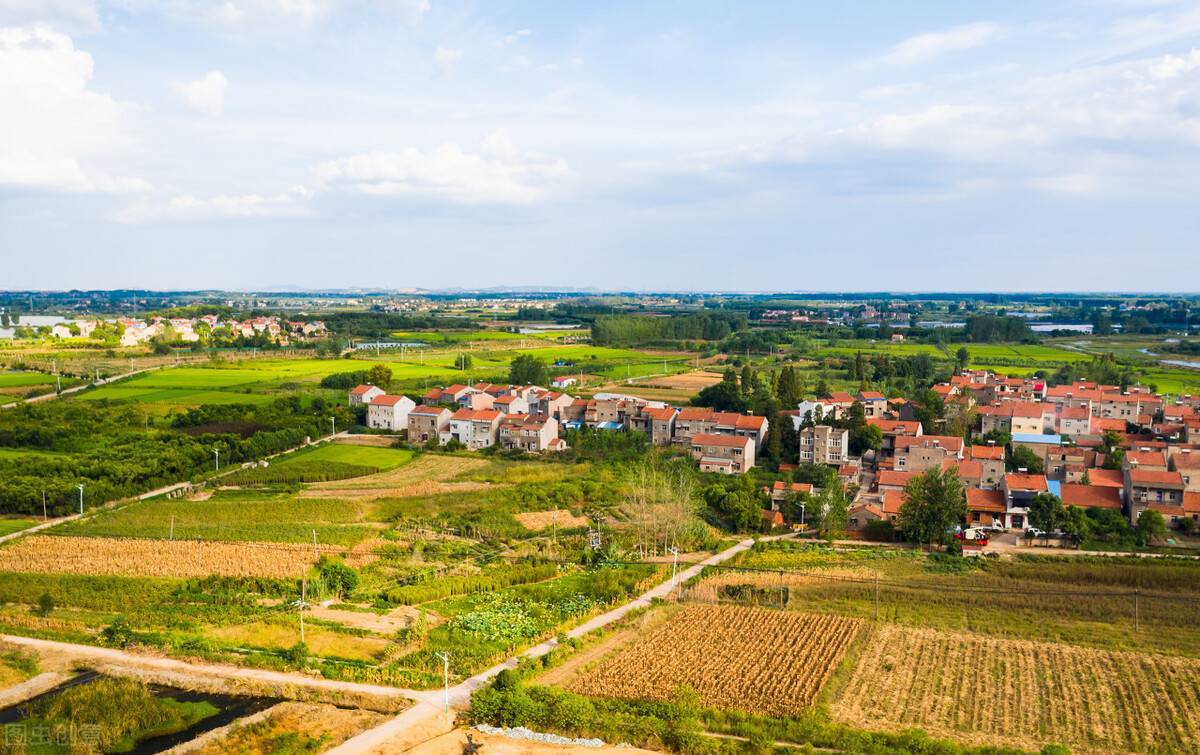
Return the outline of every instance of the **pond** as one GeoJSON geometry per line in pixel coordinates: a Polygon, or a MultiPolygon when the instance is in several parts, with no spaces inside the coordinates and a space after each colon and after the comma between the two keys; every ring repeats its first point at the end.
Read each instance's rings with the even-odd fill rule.
{"type": "MultiPolygon", "coordinates": [[[[124,715],[132,710],[146,714],[140,718],[148,723],[140,729],[119,732],[119,740],[99,749],[108,752],[124,752],[140,755],[164,752],[199,735],[275,705],[279,700],[272,698],[197,692],[164,685],[139,683],[86,671],[37,696],[0,710],[0,724],[4,729],[7,743],[19,740],[29,745],[28,752],[45,753],[68,752],[70,743],[94,744],[100,737],[100,730],[116,718],[138,718],[124,715]],[[115,716],[106,706],[116,707],[123,715],[115,716]]],[[[106,735],[110,741],[114,736],[110,730],[106,735]]]]}

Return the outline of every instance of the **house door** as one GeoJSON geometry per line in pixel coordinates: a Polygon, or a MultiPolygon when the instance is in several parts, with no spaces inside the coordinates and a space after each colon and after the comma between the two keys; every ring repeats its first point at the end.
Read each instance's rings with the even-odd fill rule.
{"type": "Polygon", "coordinates": [[[1011,516],[1011,528],[1024,529],[1024,516],[1015,514],[1011,516]]]}

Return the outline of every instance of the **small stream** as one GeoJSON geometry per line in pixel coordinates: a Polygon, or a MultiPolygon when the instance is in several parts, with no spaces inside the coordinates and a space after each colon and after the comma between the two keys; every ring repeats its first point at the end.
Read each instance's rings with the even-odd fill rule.
{"type": "MultiPolygon", "coordinates": [[[[175,746],[191,740],[204,733],[227,725],[239,719],[266,709],[281,701],[273,698],[230,695],[192,691],[158,684],[147,684],[148,689],[156,696],[172,698],[181,702],[206,702],[219,709],[217,713],[198,722],[191,727],[182,731],[152,737],[139,741],[133,749],[128,751],[132,755],[150,755],[163,752],[175,746]]],[[[26,712],[31,704],[56,695],[75,686],[91,683],[102,677],[97,672],[84,672],[41,694],[24,701],[0,710],[0,727],[10,724],[19,723],[27,717],[26,712]]]]}

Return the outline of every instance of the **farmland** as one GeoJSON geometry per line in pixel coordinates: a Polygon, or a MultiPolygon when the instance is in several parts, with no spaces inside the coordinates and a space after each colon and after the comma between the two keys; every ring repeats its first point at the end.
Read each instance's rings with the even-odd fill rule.
{"type": "Polygon", "coordinates": [[[688,606],[673,619],[630,647],[605,660],[589,673],[577,676],[569,688],[580,694],[608,697],[668,700],[684,684],[695,690],[705,706],[782,716],[795,714],[812,704],[860,627],[860,620],[830,616],[738,607],[688,606]]]}
{"type": "Polygon", "coordinates": [[[98,537],[65,539],[53,536],[29,535],[0,550],[0,571],[35,573],[159,577],[193,577],[210,576],[292,578],[303,575],[317,558],[312,546],[275,544],[180,541],[98,537]]]}
{"type": "Polygon", "coordinates": [[[933,734],[979,743],[1007,744],[1034,750],[1047,741],[1059,741],[1080,752],[1194,752],[1200,749],[1200,726],[1195,715],[1200,708],[1200,660],[1097,650],[1054,643],[1019,641],[885,624],[874,629],[832,713],[838,720],[868,729],[921,728],[933,734]]]}

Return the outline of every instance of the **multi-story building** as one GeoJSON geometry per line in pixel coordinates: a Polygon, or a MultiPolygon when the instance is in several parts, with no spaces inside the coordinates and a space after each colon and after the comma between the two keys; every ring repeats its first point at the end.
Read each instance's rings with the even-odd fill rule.
{"type": "Polygon", "coordinates": [[[500,445],[506,448],[514,448],[536,453],[562,450],[567,446],[558,437],[559,424],[556,419],[542,415],[528,415],[512,414],[502,417],[498,427],[498,437],[500,445]]]}
{"type": "Polygon", "coordinates": [[[367,407],[367,424],[370,428],[397,431],[407,429],[410,412],[416,407],[415,401],[405,396],[382,394],[373,397],[367,407]]]}
{"type": "Polygon", "coordinates": [[[713,434],[707,433],[699,433],[692,436],[690,443],[693,458],[697,460],[701,471],[728,474],[739,474],[747,471],[754,466],[755,450],[755,443],[752,437],[713,434]]]}
{"type": "Polygon", "coordinates": [[[498,428],[502,414],[494,409],[464,409],[457,410],[450,416],[448,429],[441,434],[443,444],[453,439],[472,449],[486,448],[496,444],[498,437],[498,428]]]}
{"type": "Polygon", "coordinates": [[[450,411],[444,407],[423,405],[411,409],[408,416],[408,438],[411,443],[426,443],[434,439],[440,443],[441,434],[448,426],[451,415],[450,411]]]}
{"type": "Polygon", "coordinates": [[[348,398],[348,404],[350,407],[369,404],[372,399],[377,396],[384,395],[385,391],[373,385],[361,384],[352,389],[349,393],[348,398]]]}
{"type": "Polygon", "coordinates": [[[849,430],[823,425],[816,425],[801,430],[799,434],[799,458],[801,462],[831,465],[840,465],[849,457],[849,430]]]}

